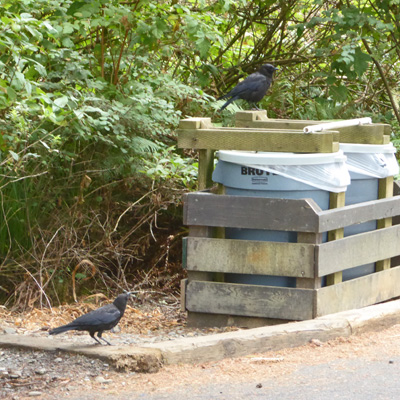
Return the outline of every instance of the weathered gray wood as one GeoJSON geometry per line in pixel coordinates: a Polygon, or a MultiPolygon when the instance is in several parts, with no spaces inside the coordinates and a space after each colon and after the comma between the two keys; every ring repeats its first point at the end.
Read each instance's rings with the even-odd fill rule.
{"type": "Polygon", "coordinates": [[[246,151],[261,151],[284,152],[307,153],[330,153],[338,150],[333,131],[328,131],[306,134],[301,131],[270,130],[272,131],[242,128],[210,128],[208,129],[177,129],[178,141],[178,148],[207,149],[241,150],[246,151]]]}
{"type": "Polygon", "coordinates": [[[334,285],[326,287],[316,290],[317,304],[316,317],[334,313],[363,307],[377,303],[396,297],[400,295],[400,266],[386,270],[334,285]]]}
{"type": "Polygon", "coordinates": [[[343,207],[339,209],[328,210],[319,212],[319,226],[317,230],[319,232],[324,232],[372,220],[392,217],[400,214],[400,196],[397,196],[390,198],[370,201],[343,207]]]}
{"type": "Polygon", "coordinates": [[[400,225],[363,233],[335,241],[317,245],[317,272],[318,276],[322,276],[357,266],[400,255],[400,225]]]}
{"type": "Polygon", "coordinates": [[[180,298],[180,307],[182,312],[185,312],[186,310],[186,289],[188,281],[188,279],[182,279],[180,285],[180,291],[181,289],[180,298]]]}
{"type": "Polygon", "coordinates": [[[394,181],[393,184],[393,195],[395,196],[400,195],[400,181],[394,181]]]}
{"type": "MultiPolygon", "coordinates": [[[[322,283],[322,279],[318,277],[316,272],[314,272],[314,278],[296,278],[296,287],[299,288],[316,289],[320,288],[322,283]]],[[[318,244],[322,243],[322,233],[311,233],[297,232],[297,242],[300,243],[314,244],[318,244]]],[[[302,262],[302,258],[299,258],[296,263],[297,265],[297,269],[300,269],[302,262]]],[[[316,252],[314,249],[314,271],[316,271],[316,252]]]]}
{"type": "MultiPolygon", "coordinates": [[[[212,237],[214,232],[213,228],[208,226],[191,226],[189,229],[189,237],[212,237]]],[[[216,275],[206,271],[188,271],[187,275],[189,280],[199,280],[210,281],[214,279],[215,276],[216,275]]],[[[185,243],[183,246],[183,252],[186,252],[185,243]]],[[[182,309],[184,306],[182,304],[182,309]]]]}
{"type": "Polygon", "coordinates": [[[254,274],[259,274],[283,276],[313,278],[314,276],[314,244],[268,242],[226,239],[187,238],[187,249],[186,268],[191,271],[203,271],[231,273],[254,274]]]}
{"type": "MultiPolygon", "coordinates": [[[[393,192],[394,196],[396,196],[400,195],[400,181],[394,181],[393,184],[393,192]]],[[[400,256],[396,257],[393,257],[391,260],[391,267],[399,266],[400,264],[400,256]]],[[[392,218],[392,224],[395,225],[399,225],[400,223],[400,215],[399,215],[392,218]]]]}
{"type": "Polygon", "coordinates": [[[317,204],[311,199],[279,199],[233,196],[220,196],[207,193],[197,193],[189,193],[184,196],[184,225],[198,225],[219,226],[243,228],[264,229],[320,233],[372,220],[381,219],[400,215],[400,196],[360,203],[336,209],[321,211],[317,204]]]}
{"type": "Polygon", "coordinates": [[[318,216],[319,206],[311,199],[298,200],[290,199],[279,199],[255,197],[248,197],[224,195],[215,195],[208,193],[197,193],[187,193],[184,197],[185,208],[183,220],[185,225],[198,225],[220,227],[227,227],[292,231],[313,232],[318,229],[318,216]]]}
{"type": "Polygon", "coordinates": [[[304,289],[287,288],[223,283],[193,281],[188,283],[187,290],[186,306],[189,311],[216,314],[224,314],[248,316],[268,318],[277,318],[291,320],[301,320],[313,318],[313,308],[314,290],[304,289]]]}

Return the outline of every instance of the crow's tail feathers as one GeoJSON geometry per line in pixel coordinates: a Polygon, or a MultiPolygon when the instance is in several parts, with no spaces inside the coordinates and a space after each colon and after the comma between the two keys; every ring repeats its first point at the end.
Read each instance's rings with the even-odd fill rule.
{"type": "Polygon", "coordinates": [[[71,326],[65,325],[53,329],[49,331],[49,335],[55,335],[71,330],[75,329],[71,326]]]}
{"type": "Polygon", "coordinates": [[[238,97],[233,97],[231,98],[227,101],[226,102],[219,110],[220,111],[224,110],[226,107],[234,101],[238,99],[238,97]]]}

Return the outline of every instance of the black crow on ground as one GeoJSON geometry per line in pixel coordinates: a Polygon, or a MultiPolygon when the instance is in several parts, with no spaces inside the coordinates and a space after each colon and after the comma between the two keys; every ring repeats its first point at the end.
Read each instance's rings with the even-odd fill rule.
{"type": "Polygon", "coordinates": [[[72,330],[83,331],[88,331],[91,337],[100,344],[102,343],[95,337],[95,333],[97,333],[97,337],[109,345],[112,345],[106,339],[102,338],[102,333],[107,330],[110,330],[117,325],[124,314],[130,294],[129,292],[127,293],[121,294],[115,299],[113,303],[92,311],[77,318],[70,323],[56,328],[49,331],[50,336],[72,330]]]}
{"type": "Polygon", "coordinates": [[[219,109],[221,111],[226,108],[229,104],[238,99],[242,99],[254,105],[258,109],[256,105],[265,95],[271,85],[273,77],[273,73],[279,69],[269,64],[265,64],[256,72],[250,75],[245,79],[237,84],[233,89],[226,94],[217,99],[219,100],[229,98],[229,100],[219,109]]]}

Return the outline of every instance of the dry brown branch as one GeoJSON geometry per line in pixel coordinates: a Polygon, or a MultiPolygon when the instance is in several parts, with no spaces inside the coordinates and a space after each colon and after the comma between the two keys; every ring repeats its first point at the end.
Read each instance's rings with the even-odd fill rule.
{"type": "Polygon", "coordinates": [[[95,266],[90,260],[84,259],[79,262],[75,267],[72,273],[72,279],[73,295],[74,301],[77,302],[76,291],[76,282],[75,277],[77,272],[79,268],[86,264],[90,266],[91,268],[91,273],[92,275],[83,279],[82,281],[86,281],[89,279],[93,278],[97,271],[95,266]]]}

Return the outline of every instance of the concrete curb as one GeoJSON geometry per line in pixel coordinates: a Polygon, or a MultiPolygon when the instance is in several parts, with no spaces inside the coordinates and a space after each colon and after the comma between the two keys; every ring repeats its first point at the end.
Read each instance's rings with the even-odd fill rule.
{"type": "Polygon", "coordinates": [[[82,355],[103,360],[112,365],[118,369],[124,369],[139,372],[157,372],[162,364],[162,354],[159,349],[128,346],[116,346],[78,345],[64,342],[58,339],[54,339],[50,340],[45,337],[38,337],[25,335],[11,334],[0,335],[0,348],[18,348],[28,350],[34,350],[54,352],[65,352],[82,355]]]}
{"type": "Polygon", "coordinates": [[[60,340],[50,340],[40,337],[4,334],[0,336],[0,347],[13,347],[46,351],[63,351],[102,359],[119,369],[126,369],[141,372],[157,372],[162,365],[186,363],[199,363],[220,360],[224,358],[241,356],[303,345],[314,339],[324,342],[339,337],[348,337],[354,334],[387,328],[400,322],[400,300],[393,301],[356,310],[347,311],[311,320],[212,335],[208,336],[184,338],[171,341],[144,345],[140,347],[126,346],[79,346],[68,344],[60,340]]]}

